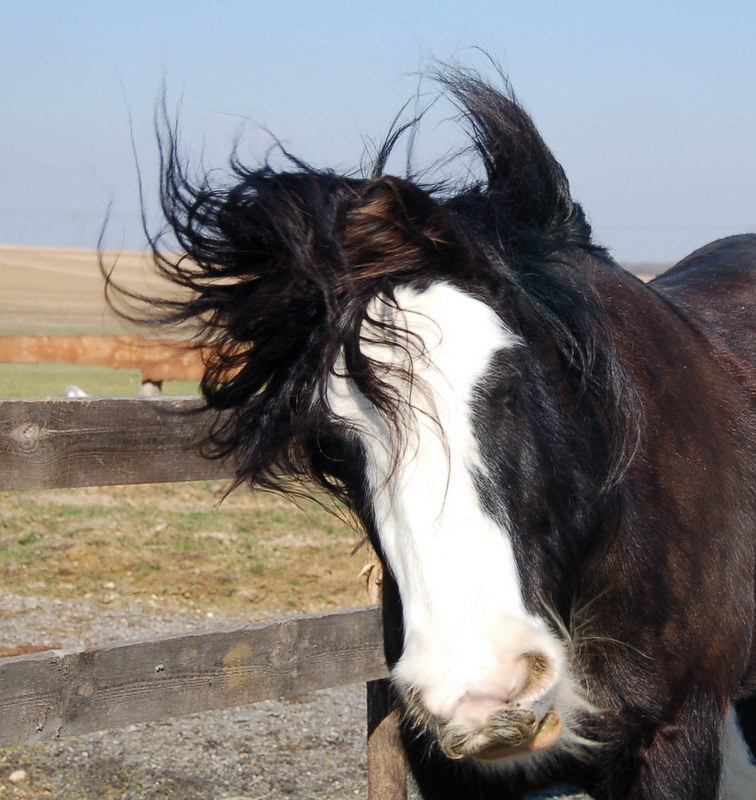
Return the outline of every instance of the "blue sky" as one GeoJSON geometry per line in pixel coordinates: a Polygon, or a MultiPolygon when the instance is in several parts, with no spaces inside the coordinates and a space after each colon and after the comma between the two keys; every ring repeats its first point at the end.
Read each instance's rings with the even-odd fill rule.
{"type": "MultiPolygon", "coordinates": [[[[236,136],[242,134],[242,154],[253,163],[263,157],[270,142],[263,129],[268,128],[298,155],[317,166],[358,167],[366,141],[379,140],[400,107],[417,92],[418,73],[436,58],[487,67],[474,47],[487,49],[506,69],[517,92],[567,172],[575,197],[583,203],[598,237],[622,262],[673,261],[711,239],[756,227],[756,4],[751,0],[720,1],[509,0],[340,2],[336,1],[172,0],[0,0],[0,124],[0,244],[94,247],[109,204],[113,208],[107,242],[116,248],[142,245],[131,132],[150,200],[154,194],[156,164],[152,119],[164,83],[172,107],[180,105],[185,149],[208,167],[222,166],[236,136]]],[[[416,153],[420,160],[442,156],[449,145],[447,126],[426,125],[416,153]]]]}

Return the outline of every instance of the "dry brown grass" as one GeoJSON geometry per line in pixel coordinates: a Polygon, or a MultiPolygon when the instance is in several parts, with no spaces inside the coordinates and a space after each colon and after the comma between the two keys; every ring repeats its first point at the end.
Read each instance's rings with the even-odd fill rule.
{"type": "Polygon", "coordinates": [[[169,484],[0,493],[0,582],[5,592],[66,598],[86,597],[116,607],[136,600],[145,610],[221,612],[245,621],[359,605],[366,602],[364,583],[358,576],[366,558],[364,552],[351,556],[360,535],[317,504],[303,501],[299,506],[269,493],[239,490],[219,505],[225,486],[219,482],[169,484]]]}

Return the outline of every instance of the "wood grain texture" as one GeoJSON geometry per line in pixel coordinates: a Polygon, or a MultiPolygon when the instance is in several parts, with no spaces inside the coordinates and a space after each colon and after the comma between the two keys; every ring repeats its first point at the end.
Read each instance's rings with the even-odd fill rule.
{"type": "Polygon", "coordinates": [[[408,766],[405,752],[400,733],[400,711],[393,699],[390,683],[387,677],[367,682],[367,713],[369,800],[407,800],[408,792],[408,766]]]}
{"type": "Polygon", "coordinates": [[[316,690],[383,678],[387,673],[382,647],[382,633],[379,607],[369,607],[283,619],[235,628],[73,651],[54,651],[0,660],[0,747],[22,744],[255,702],[260,700],[294,696],[316,690]]]}
{"type": "Polygon", "coordinates": [[[0,490],[54,488],[212,479],[232,476],[232,464],[203,457],[200,444],[212,420],[210,413],[195,413],[202,405],[197,398],[81,398],[83,399],[0,400],[0,490]]]}

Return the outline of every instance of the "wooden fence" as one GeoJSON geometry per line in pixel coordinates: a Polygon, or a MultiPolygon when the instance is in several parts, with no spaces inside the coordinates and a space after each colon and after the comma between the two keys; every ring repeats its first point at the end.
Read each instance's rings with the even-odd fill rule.
{"type": "MultiPolygon", "coordinates": [[[[290,618],[213,631],[101,646],[79,651],[51,651],[0,660],[0,747],[33,742],[294,695],[366,681],[368,702],[367,737],[370,800],[399,800],[406,797],[407,771],[398,735],[397,712],[390,707],[378,606],[290,618]]],[[[202,458],[198,445],[208,423],[205,415],[197,414],[198,400],[153,398],[25,400],[0,400],[0,490],[32,489],[210,479],[230,476],[231,464],[202,458]]]]}

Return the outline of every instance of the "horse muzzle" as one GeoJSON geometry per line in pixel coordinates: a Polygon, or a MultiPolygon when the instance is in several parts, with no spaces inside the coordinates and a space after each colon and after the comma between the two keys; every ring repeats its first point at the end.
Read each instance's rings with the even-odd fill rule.
{"type": "Polygon", "coordinates": [[[405,709],[416,722],[430,731],[436,740],[441,751],[448,757],[455,760],[470,758],[485,762],[492,762],[516,756],[524,756],[552,747],[560,740],[563,726],[562,718],[553,705],[547,711],[538,715],[532,710],[518,707],[499,707],[482,720],[450,720],[432,716],[417,703],[417,695],[408,697],[405,693],[405,709]]]}
{"type": "Polygon", "coordinates": [[[471,759],[490,762],[516,757],[520,760],[557,744],[562,737],[565,711],[569,715],[569,705],[564,703],[565,659],[559,649],[539,632],[526,631],[517,637],[517,645],[525,642],[531,646],[523,652],[506,644],[485,661],[481,655],[478,663],[464,664],[464,652],[458,661],[430,661],[430,666],[410,659],[415,653],[405,654],[395,668],[393,678],[410,722],[427,732],[446,756],[452,759],[471,759]]]}

